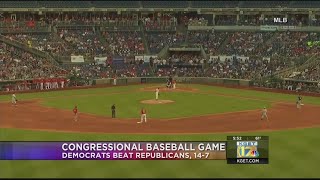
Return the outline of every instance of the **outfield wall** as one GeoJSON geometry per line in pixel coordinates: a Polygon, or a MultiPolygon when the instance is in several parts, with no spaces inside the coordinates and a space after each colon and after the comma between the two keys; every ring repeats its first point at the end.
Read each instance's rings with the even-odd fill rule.
{"type": "MultiPolygon", "coordinates": [[[[233,79],[219,78],[199,77],[175,77],[177,78],[173,78],[179,83],[202,84],[215,84],[231,86],[247,86],[247,88],[250,84],[250,80],[233,79]]],[[[167,81],[167,77],[136,77],[134,78],[117,78],[116,83],[118,85],[127,85],[141,83],[141,84],[160,83],[166,83],[167,81]]],[[[111,78],[106,78],[104,79],[98,79],[94,80],[96,85],[113,85],[114,80],[111,78]]]]}

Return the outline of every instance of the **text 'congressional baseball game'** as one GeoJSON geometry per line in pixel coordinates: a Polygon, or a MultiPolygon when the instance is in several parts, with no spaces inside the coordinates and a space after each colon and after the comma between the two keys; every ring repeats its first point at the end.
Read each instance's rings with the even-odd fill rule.
{"type": "Polygon", "coordinates": [[[0,142],[0,159],[3,160],[218,160],[216,159],[225,160],[226,158],[227,143],[222,141],[218,141],[214,142],[0,142]]]}

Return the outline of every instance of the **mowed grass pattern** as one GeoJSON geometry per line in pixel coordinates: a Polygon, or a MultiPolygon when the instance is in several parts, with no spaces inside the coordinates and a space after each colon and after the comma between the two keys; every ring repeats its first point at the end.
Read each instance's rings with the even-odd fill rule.
{"type": "MultiPolygon", "coordinates": [[[[254,133],[243,133],[239,135],[268,135],[270,138],[270,164],[266,165],[229,165],[223,160],[215,160],[205,161],[201,160],[193,161],[104,161],[0,161],[1,177],[61,177],[67,177],[71,178],[88,177],[104,178],[113,177],[132,178],[147,177],[161,178],[170,177],[201,177],[205,178],[214,177],[253,177],[257,178],[262,177],[320,177],[320,173],[318,170],[318,163],[320,159],[316,150],[320,147],[318,136],[320,128],[281,131],[254,133]]],[[[82,134],[41,132],[24,130],[5,129],[1,129],[0,140],[12,140],[25,141],[29,140],[42,141],[48,141],[61,140],[66,141],[70,140],[89,141],[96,140],[109,141],[113,140],[128,141],[136,141],[145,140],[150,141],[157,140],[161,141],[184,140],[210,141],[215,140],[226,140],[226,136],[236,134],[215,134],[193,135],[119,135],[97,134],[82,134]]]]}
{"type": "MultiPolygon", "coordinates": [[[[319,128],[311,128],[307,129],[254,133],[243,133],[235,135],[270,135],[270,165],[229,165],[224,161],[144,161],[0,161],[0,177],[9,178],[14,177],[18,178],[27,177],[36,178],[55,177],[78,178],[83,177],[110,178],[120,177],[125,178],[134,177],[132,178],[151,177],[155,178],[176,177],[201,177],[205,178],[216,177],[248,177],[252,178],[267,177],[311,178],[320,177],[318,165],[320,158],[317,152],[320,145],[319,128]]],[[[137,92],[143,85],[133,86],[97,89],[23,94],[17,94],[19,100],[42,99],[45,105],[69,109],[76,103],[80,105],[80,110],[109,117],[110,103],[117,103],[119,116],[124,117],[128,114],[135,115],[140,107],[139,100],[154,98],[154,93],[141,93],[137,92]],[[82,109],[88,103],[98,104],[93,108],[89,107],[82,109]],[[136,107],[128,107],[129,98],[136,107]],[[127,94],[125,98],[117,93],[127,94]]],[[[242,90],[200,85],[191,85],[202,93],[210,93],[210,95],[187,93],[161,93],[160,97],[182,102],[181,107],[184,115],[193,115],[193,109],[202,104],[209,107],[200,113],[215,113],[240,110],[238,106],[242,106],[241,109],[259,108],[264,105],[273,102],[283,101],[295,103],[296,95],[290,95],[242,90]],[[258,100],[250,100],[241,98],[229,97],[234,95],[249,98],[254,98],[258,100]],[[216,94],[225,94],[225,98],[216,94]],[[257,99],[263,99],[268,101],[262,101],[257,99]]],[[[189,141],[195,140],[200,141],[226,140],[226,136],[236,134],[175,135],[121,135],[93,134],[59,133],[9,129],[0,129],[0,140],[25,141],[29,140],[38,141],[66,141],[70,140],[87,141],[99,140],[104,141],[138,141],[142,140],[153,141],[170,141],[174,140],[189,141]]],[[[169,104],[162,107],[168,109],[162,110],[155,106],[145,106],[153,112],[152,116],[166,117],[173,117],[182,116],[175,109],[177,104],[169,104]],[[162,115],[163,112],[171,115],[162,115]]],[[[304,97],[304,104],[320,104],[319,98],[311,97],[304,97]]],[[[0,101],[10,101],[10,95],[0,96],[0,101]]]]}

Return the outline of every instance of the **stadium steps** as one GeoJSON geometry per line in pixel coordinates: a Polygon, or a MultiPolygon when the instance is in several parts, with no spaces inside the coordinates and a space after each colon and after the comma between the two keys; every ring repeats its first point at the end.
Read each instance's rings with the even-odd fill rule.
{"type": "Polygon", "coordinates": [[[140,26],[141,33],[142,41],[144,45],[145,53],[147,54],[151,54],[149,47],[149,46],[146,36],[145,31],[145,27],[144,29],[143,23],[140,23],[139,27],[140,26]]]}
{"type": "Polygon", "coordinates": [[[10,39],[2,35],[0,35],[0,41],[1,41],[12,46],[22,49],[29,53],[37,55],[37,56],[45,58],[49,60],[54,64],[58,66],[59,66],[59,64],[49,53],[41,51],[37,49],[33,48],[31,48],[27,45],[18,41],[10,39]]]}
{"type": "Polygon", "coordinates": [[[95,32],[97,35],[97,36],[102,44],[105,46],[107,46],[107,42],[105,38],[103,37],[100,29],[98,28],[96,28],[95,32]]]}
{"type": "Polygon", "coordinates": [[[164,58],[168,57],[169,53],[169,45],[167,45],[158,53],[158,57],[163,58],[164,58]]]}
{"type": "Polygon", "coordinates": [[[301,65],[300,66],[296,66],[285,69],[281,71],[278,71],[278,72],[274,74],[279,77],[285,77],[291,74],[296,71],[303,71],[303,70],[311,65],[319,62],[319,60],[317,56],[318,55],[314,55],[309,58],[308,59],[308,60],[301,65]]]}
{"type": "Polygon", "coordinates": [[[222,51],[230,41],[231,40],[231,36],[232,35],[228,34],[226,39],[224,41],[220,46],[217,51],[219,51],[217,52],[221,54],[222,51]]]}
{"type": "Polygon", "coordinates": [[[188,31],[188,27],[184,25],[180,24],[178,25],[177,26],[176,31],[177,33],[181,33],[186,35],[188,31]]]}
{"type": "Polygon", "coordinates": [[[277,34],[278,33],[273,33],[273,35],[266,41],[265,45],[269,45],[273,43],[271,42],[274,42],[275,38],[276,40],[277,34]]]}

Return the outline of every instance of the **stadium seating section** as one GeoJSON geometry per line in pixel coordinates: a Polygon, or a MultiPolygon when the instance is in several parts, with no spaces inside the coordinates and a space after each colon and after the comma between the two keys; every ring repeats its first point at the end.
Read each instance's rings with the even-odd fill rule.
{"type": "MultiPolygon", "coordinates": [[[[319,56],[320,44],[313,46],[307,46],[307,42],[319,42],[320,32],[280,31],[242,31],[238,30],[222,31],[218,29],[202,30],[188,30],[187,26],[204,26],[219,25],[223,26],[238,25],[258,26],[263,25],[275,25],[272,14],[266,16],[241,14],[237,17],[236,15],[218,15],[214,16],[196,13],[180,13],[166,12],[145,14],[138,17],[127,13],[107,12],[93,14],[75,13],[56,14],[43,17],[35,15],[17,16],[17,20],[10,20],[11,16],[4,14],[1,18],[0,27],[1,37],[13,42],[9,43],[4,41],[0,45],[0,80],[28,79],[44,77],[53,77],[71,75],[89,79],[98,78],[157,76],[181,76],[247,79],[261,78],[274,75],[285,70],[295,68],[296,71],[285,74],[283,77],[304,80],[320,81],[320,63],[312,63],[308,65],[310,59],[319,56]],[[85,57],[85,63],[70,63],[70,57],[74,55],[80,55],[85,57]],[[194,47],[201,48],[197,52],[189,51],[177,52],[169,48],[194,47]],[[93,57],[106,57],[105,62],[97,63],[93,57]],[[142,55],[159,55],[146,60],[142,55]],[[122,63],[113,63],[112,59],[120,58],[122,63]],[[33,52],[34,48],[38,50],[38,54],[33,52]],[[20,48],[24,44],[26,48],[20,48]],[[46,29],[41,31],[40,27],[46,29]],[[297,68],[304,65],[302,69],[297,68]]],[[[316,1],[161,1],[129,1],[125,3],[118,1],[21,1],[1,1],[0,6],[4,8],[25,8],[36,7],[61,8],[65,7],[80,8],[100,7],[111,8],[136,8],[140,7],[149,8],[229,8],[240,7],[244,8],[271,7],[320,7],[320,3],[316,1]]],[[[308,15],[298,15],[288,14],[290,20],[287,25],[294,26],[320,26],[319,15],[309,21],[308,15]]]]}

